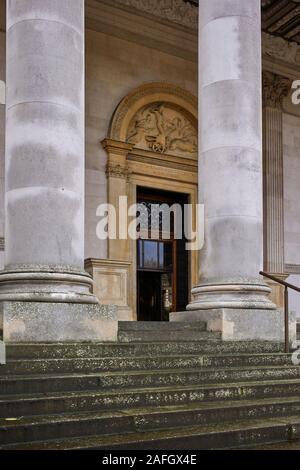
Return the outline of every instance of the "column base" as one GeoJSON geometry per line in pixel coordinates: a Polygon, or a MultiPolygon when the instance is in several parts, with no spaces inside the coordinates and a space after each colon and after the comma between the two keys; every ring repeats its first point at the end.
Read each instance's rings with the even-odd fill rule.
{"type": "MultiPolygon", "coordinates": [[[[170,321],[193,322],[202,321],[206,322],[208,331],[219,331],[222,335],[222,340],[227,341],[257,340],[264,341],[273,341],[284,342],[284,315],[282,311],[275,309],[246,309],[218,308],[220,309],[200,310],[192,310],[184,312],[170,313],[170,321]]],[[[292,311],[290,314],[289,326],[290,340],[291,343],[296,340],[296,316],[292,311]]]]}
{"type": "Polygon", "coordinates": [[[259,279],[235,279],[223,281],[218,280],[200,284],[192,289],[192,295],[193,299],[191,303],[187,306],[187,310],[207,310],[227,308],[230,309],[242,309],[273,310],[277,307],[269,298],[271,290],[267,285],[259,279]]]}
{"type": "Polygon", "coordinates": [[[67,266],[39,265],[25,265],[21,266],[8,266],[5,270],[0,272],[0,301],[35,302],[96,304],[100,303],[97,298],[91,291],[93,285],[93,281],[90,275],[82,269],[67,266]]]}
{"type": "Polygon", "coordinates": [[[118,322],[117,319],[117,310],[115,306],[105,306],[97,304],[34,302],[5,301],[0,303],[0,326],[4,342],[69,342],[92,341],[117,341],[118,322]]]}

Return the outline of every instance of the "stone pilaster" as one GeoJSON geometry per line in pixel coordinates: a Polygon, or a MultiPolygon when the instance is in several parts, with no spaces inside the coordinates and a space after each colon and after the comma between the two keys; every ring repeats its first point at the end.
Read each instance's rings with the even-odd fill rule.
{"type": "MultiPolygon", "coordinates": [[[[264,271],[277,276],[283,279],[287,278],[284,272],[284,222],[283,161],[283,135],[282,112],[282,99],[289,94],[291,87],[291,81],[284,77],[279,76],[270,72],[264,72],[263,75],[263,146],[263,170],[264,176],[263,180],[264,202],[264,271]]],[[[272,299],[278,307],[283,308],[284,304],[284,288],[272,281],[267,281],[272,289],[272,299]]]]}
{"type": "MultiPolygon", "coordinates": [[[[205,205],[205,244],[200,254],[200,284],[192,290],[193,300],[189,307],[186,319],[207,321],[209,329],[220,329],[224,340],[259,339],[273,340],[283,337],[282,317],[274,304],[269,300],[270,289],[258,274],[263,266],[263,225],[262,114],[261,71],[261,33],[260,0],[245,2],[210,0],[200,0],[199,49],[200,58],[199,69],[199,201],[205,205]]],[[[176,314],[173,319],[178,320],[181,314],[176,314]]]]}
{"type": "MultiPolygon", "coordinates": [[[[115,239],[111,238],[108,239],[108,258],[112,260],[125,261],[129,261],[130,256],[129,241],[127,235],[127,231],[119,238],[120,233],[119,229],[122,222],[119,218],[120,197],[127,197],[127,188],[129,177],[129,172],[127,158],[128,153],[132,150],[133,145],[108,139],[105,139],[102,143],[103,147],[106,151],[108,156],[108,160],[106,173],[107,177],[108,203],[112,205],[116,212],[116,219],[111,222],[116,224],[117,236],[115,239]]],[[[121,214],[124,218],[123,225],[125,230],[127,223],[127,214],[121,214]]]]}
{"type": "Polygon", "coordinates": [[[100,307],[97,299],[90,291],[92,279],[84,270],[84,0],[62,0],[58,2],[51,0],[10,0],[7,4],[7,80],[5,176],[6,180],[5,259],[5,270],[0,275],[0,297],[5,341],[38,341],[104,339],[107,332],[103,332],[102,318],[108,316],[100,307]]]}

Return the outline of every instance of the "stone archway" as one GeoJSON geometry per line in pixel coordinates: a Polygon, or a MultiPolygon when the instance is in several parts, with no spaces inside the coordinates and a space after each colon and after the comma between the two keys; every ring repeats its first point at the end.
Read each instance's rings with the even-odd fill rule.
{"type": "Polygon", "coordinates": [[[190,117],[191,120],[194,120],[195,128],[198,119],[197,104],[197,99],[189,92],[177,86],[166,83],[152,83],[145,84],[137,88],[130,93],[120,102],[115,111],[112,118],[108,134],[108,138],[114,140],[123,142],[127,142],[128,131],[135,115],[143,109],[156,103],[164,103],[180,109],[183,114],[190,117]]]}

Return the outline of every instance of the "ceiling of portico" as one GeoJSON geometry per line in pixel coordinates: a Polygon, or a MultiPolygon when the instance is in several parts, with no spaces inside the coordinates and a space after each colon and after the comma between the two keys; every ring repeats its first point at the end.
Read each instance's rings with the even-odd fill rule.
{"type": "Polygon", "coordinates": [[[279,36],[287,40],[296,42],[300,45],[300,0],[262,0],[262,27],[263,31],[273,35],[279,36]]]}
{"type": "MultiPolygon", "coordinates": [[[[300,0],[261,0],[262,6],[262,30],[267,33],[277,36],[279,36],[287,40],[296,42],[300,45],[300,0]]],[[[197,7],[199,3],[199,0],[182,0],[186,3],[189,3],[197,7]]]]}

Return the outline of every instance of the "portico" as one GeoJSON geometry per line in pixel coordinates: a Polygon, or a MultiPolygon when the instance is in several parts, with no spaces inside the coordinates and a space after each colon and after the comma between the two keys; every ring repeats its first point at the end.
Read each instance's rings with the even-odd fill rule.
{"type": "MultiPolygon", "coordinates": [[[[293,273],[298,265],[285,262],[285,246],[283,171],[283,100],[287,99],[290,81],[297,66],[297,54],[283,42],[290,66],[270,65],[274,57],[269,32],[264,32],[263,59],[261,53],[261,2],[201,1],[199,5],[199,63],[196,58],[198,10],[192,3],[184,2],[184,15],[174,2],[174,12],[163,19],[167,24],[155,21],[148,10],[130,1],[121,7],[117,2],[72,0],[63,2],[10,0],[7,4],[5,202],[5,265],[0,277],[0,297],[5,341],[23,341],[116,340],[117,321],[137,319],[137,254],[135,241],[118,239],[99,242],[96,235],[97,209],[100,202],[118,204],[119,197],[127,196],[130,204],[136,202],[139,187],[182,194],[194,206],[198,202],[205,205],[205,244],[200,253],[190,252],[187,273],[190,296],[186,311],[171,313],[171,321],[206,321],[210,330],[221,331],[223,340],[261,339],[278,341],[283,335],[282,292],[276,287],[267,285],[258,273],[264,266],[283,277],[288,276],[287,267],[293,265],[293,273]],[[276,102],[277,110],[264,109],[264,136],[262,125],[262,67],[285,74],[285,90],[276,102]],[[133,32],[131,20],[136,13],[148,32],[154,26],[157,40],[133,32]],[[265,135],[272,135],[274,118],[277,124],[276,153],[265,135]],[[106,33],[114,12],[118,16],[120,29],[106,33]],[[122,56],[131,48],[124,65],[127,83],[122,83],[122,56]],[[125,31],[129,32],[127,50],[124,44],[125,31]],[[148,128],[143,120],[152,115],[148,128]],[[173,84],[170,69],[175,71],[173,84]],[[196,139],[199,125],[199,147],[196,139]],[[187,30],[187,20],[193,29],[187,30]],[[103,46],[111,41],[110,49],[103,46]]],[[[291,313],[291,339],[295,334],[295,316],[291,313]]]]}
{"type": "Polygon", "coordinates": [[[233,449],[273,444],[288,447],[299,439],[300,419],[299,351],[296,342],[296,320],[300,318],[300,298],[290,297],[289,310],[278,278],[300,286],[300,106],[291,94],[300,77],[299,0],[0,0],[0,350],[0,386],[0,450],[101,449],[106,450],[233,449]],[[290,323],[284,332],[284,316],[290,323]]]}

